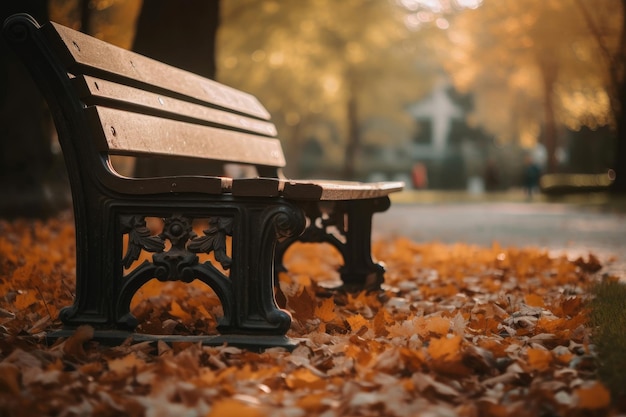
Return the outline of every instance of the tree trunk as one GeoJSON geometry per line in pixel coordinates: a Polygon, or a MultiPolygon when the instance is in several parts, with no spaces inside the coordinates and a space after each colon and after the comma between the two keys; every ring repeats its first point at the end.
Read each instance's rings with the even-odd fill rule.
{"type": "Polygon", "coordinates": [[[557,138],[557,132],[554,112],[553,91],[554,82],[546,82],[544,86],[545,99],[544,110],[545,123],[544,140],[544,144],[546,148],[547,156],[547,165],[546,169],[547,173],[555,173],[558,167],[558,163],[556,158],[557,138]]]}
{"type": "MultiPolygon", "coordinates": [[[[0,217],[11,216],[47,216],[67,206],[66,192],[67,181],[62,168],[56,171],[55,160],[51,149],[52,129],[51,119],[40,93],[27,71],[0,36],[0,217]]],[[[13,13],[28,13],[41,23],[48,21],[48,2],[44,0],[24,0],[20,1],[0,1],[0,24],[13,13]]]]}
{"type": "Polygon", "coordinates": [[[347,105],[348,136],[348,140],[345,151],[344,160],[344,171],[343,175],[346,180],[354,180],[356,177],[356,163],[357,155],[360,145],[360,135],[358,123],[358,109],[356,95],[356,88],[352,79],[349,79],[349,95],[347,105]]]}
{"type": "MultiPolygon", "coordinates": [[[[216,35],[219,22],[219,0],[145,0],[138,19],[136,34],[133,45],[133,50],[139,53],[208,78],[214,79],[216,73],[215,50],[216,35]]],[[[222,166],[209,166],[206,162],[192,161],[177,162],[165,159],[152,158],[138,160],[135,169],[135,175],[142,176],[189,174],[222,175],[222,166]]]]}
{"type": "Polygon", "coordinates": [[[546,173],[553,173],[557,171],[557,161],[556,157],[557,139],[557,128],[554,107],[554,87],[557,77],[558,68],[552,57],[540,59],[539,64],[543,79],[544,99],[544,124],[543,141],[546,149],[547,157],[546,173]]]}
{"type": "MultiPolygon", "coordinates": [[[[626,100],[626,80],[622,80],[620,88],[620,96],[622,100],[620,104],[620,111],[616,118],[617,129],[616,130],[616,144],[613,169],[615,173],[615,179],[611,186],[611,192],[617,194],[626,195],[626,105],[624,105],[624,100],[626,100]]],[[[622,76],[626,78],[626,74],[622,76]]]]}
{"type": "Polygon", "coordinates": [[[611,193],[626,195],[626,0],[621,1],[622,22],[620,44],[614,64],[618,68],[613,68],[616,80],[617,97],[616,104],[618,112],[614,112],[616,125],[616,144],[613,169],[615,172],[615,179],[611,187],[611,193]]]}
{"type": "Polygon", "coordinates": [[[91,23],[92,10],[91,4],[91,0],[82,0],[81,4],[80,17],[80,28],[81,32],[88,34],[92,34],[91,23]]]}

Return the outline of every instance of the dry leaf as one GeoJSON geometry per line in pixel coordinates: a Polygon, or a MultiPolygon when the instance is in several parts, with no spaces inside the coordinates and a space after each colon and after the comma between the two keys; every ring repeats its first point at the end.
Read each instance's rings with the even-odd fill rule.
{"type": "Polygon", "coordinates": [[[92,339],[94,334],[94,330],[92,326],[84,325],[78,327],[74,332],[64,343],[63,350],[65,354],[74,356],[78,358],[84,358],[86,355],[84,348],[84,343],[92,339]]]}
{"type": "Polygon", "coordinates": [[[592,382],[591,384],[587,384],[584,386],[575,390],[574,393],[578,400],[578,407],[589,410],[594,410],[607,408],[610,405],[611,397],[610,393],[606,387],[600,382],[592,382]]]}
{"type": "Polygon", "coordinates": [[[327,298],[320,303],[315,309],[314,313],[316,317],[326,323],[333,321],[336,317],[335,310],[335,304],[333,298],[327,298]]]}

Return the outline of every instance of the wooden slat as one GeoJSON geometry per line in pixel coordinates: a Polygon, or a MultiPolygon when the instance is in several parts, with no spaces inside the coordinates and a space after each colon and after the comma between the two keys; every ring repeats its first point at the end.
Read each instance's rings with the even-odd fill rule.
{"type": "Polygon", "coordinates": [[[276,127],[272,123],[239,115],[239,114],[223,111],[161,95],[89,76],[81,75],[72,80],[81,99],[88,105],[96,105],[106,103],[107,107],[135,108],[133,111],[159,113],[164,112],[174,118],[193,119],[210,124],[219,125],[273,137],[277,134],[276,127]]]}
{"type": "Polygon", "coordinates": [[[166,119],[120,110],[102,107],[92,107],[85,109],[91,122],[96,124],[96,129],[104,132],[98,145],[100,151],[129,156],[157,155],[189,157],[276,167],[284,167],[285,161],[280,142],[276,139],[166,119]]]}
{"type": "Polygon", "coordinates": [[[318,200],[337,201],[359,199],[365,199],[382,197],[394,192],[401,191],[404,187],[404,183],[395,181],[367,183],[325,180],[296,180],[265,178],[257,178],[253,179],[233,179],[232,194],[238,196],[254,196],[259,197],[280,195],[291,200],[318,200]]]}
{"type": "Polygon", "coordinates": [[[267,111],[254,96],[184,70],[179,69],[130,51],[112,45],[58,24],[52,22],[44,26],[44,31],[53,45],[58,47],[69,69],[78,69],[84,73],[101,77],[105,74],[109,74],[113,78],[119,77],[154,86],[157,91],[163,89],[207,103],[230,109],[262,119],[269,120],[270,116],[267,111]]]}
{"type": "Polygon", "coordinates": [[[393,192],[400,191],[404,188],[404,182],[394,182],[396,181],[384,182],[364,183],[324,180],[285,180],[282,194],[286,199],[301,200],[332,200],[336,201],[343,200],[362,199],[375,198],[385,196],[393,192]]]}

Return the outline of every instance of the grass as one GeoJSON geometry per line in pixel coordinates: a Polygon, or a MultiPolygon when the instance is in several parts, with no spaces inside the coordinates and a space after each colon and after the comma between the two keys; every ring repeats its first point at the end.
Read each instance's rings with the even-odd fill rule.
{"type": "Polygon", "coordinates": [[[626,403],[626,285],[612,279],[606,279],[591,288],[594,296],[590,304],[590,320],[593,327],[593,341],[597,349],[598,367],[599,377],[609,389],[614,400],[620,403],[626,403]]]}

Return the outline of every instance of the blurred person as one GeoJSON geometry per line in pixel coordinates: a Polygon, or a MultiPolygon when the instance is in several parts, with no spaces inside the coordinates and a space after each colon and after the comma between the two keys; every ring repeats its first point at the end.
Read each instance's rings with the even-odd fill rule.
{"type": "Polygon", "coordinates": [[[487,191],[494,191],[498,189],[500,184],[499,181],[499,177],[497,165],[493,159],[489,159],[486,164],[484,174],[484,179],[485,187],[487,191]]]}
{"type": "Polygon", "coordinates": [[[531,156],[527,155],[524,160],[523,171],[523,187],[526,193],[528,201],[532,199],[533,195],[539,188],[539,182],[541,174],[541,170],[538,165],[531,156]]]}

